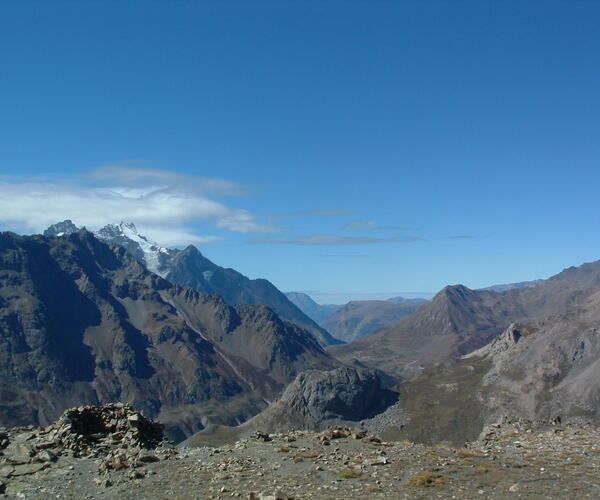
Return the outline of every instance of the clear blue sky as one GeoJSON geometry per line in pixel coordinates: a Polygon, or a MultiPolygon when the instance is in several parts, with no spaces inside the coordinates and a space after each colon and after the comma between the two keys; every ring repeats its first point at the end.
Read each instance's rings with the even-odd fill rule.
{"type": "Polygon", "coordinates": [[[3,2],[0,11],[0,227],[35,232],[55,213],[94,227],[131,206],[120,218],[132,219],[165,244],[201,243],[202,252],[219,264],[233,267],[252,277],[267,277],[283,290],[312,290],[320,301],[372,295],[436,291],[450,282],[474,287],[543,277],[600,256],[600,2],[572,1],[356,1],[190,2],[79,1],[3,2]],[[169,196],[158,198],[153,187],[165,189],[169,196]],[[93,193],[100,212],[89,205],[93,193]],[[147,203],[150,215],[138,204],[147,203]]]}

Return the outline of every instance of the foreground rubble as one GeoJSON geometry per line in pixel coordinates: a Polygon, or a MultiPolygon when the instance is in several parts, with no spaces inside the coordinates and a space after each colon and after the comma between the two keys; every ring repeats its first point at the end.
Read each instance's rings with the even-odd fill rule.
{"type": "Polygon", "coordinates": [[[57,424],[44,429],[22,428],[0,431],[0,489],[10,498],[113,498],[117,499],[212,498],[242,498],[251,500],[321,498],[331,499],[362,498],[600,498],[600,431],[593,427],[559,423],[503,422],[486,428],[478,441],[462,449],[441,445],[431,447],[405,442],[387,442],[358,430],[336,428],[319,433],[299,431],[277,434],[259,432],[230,446],[174,449],[162,440],[162,428],[123,404],[104,407],[82,407],[66,413],[57,424]]]}

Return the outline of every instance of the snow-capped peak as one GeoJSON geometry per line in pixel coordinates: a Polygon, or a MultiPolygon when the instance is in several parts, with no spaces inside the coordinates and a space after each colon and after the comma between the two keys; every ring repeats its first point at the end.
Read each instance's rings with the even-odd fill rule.
{"type": "Polygon", "coordinates": [[[123,246],[136,256],[139,260],[143,260],[148,269],[164,277],[167,274],[161,270],[161,263],[160,254],[169,255],[169,250],[154,242],[150,241],[144,236],[139,233],[134,223],[122,221],[117,225],[113,224],[109,224],[95,233],[99,238],[110,242],[119,244],[123,246]]]}
{"type": "MultiPolygon", "coordinates": [[[[141,235],[133,222],[128,222],[122,221],[118,224],[109,224],[94,232],[95,236],[103,241],[119,245],[123,247],[139,261],[146,265],[149,270],[163,277],[167,275],[166,264],[170,256],[170,251],[156,243],[148,240],[145,236],[141,235]]],[[[70,220],[66,220],[61,222],[54,224],[44,231],[44,235],[48,237],[58,237],[70,234],[80,229],[70,220]]]]}

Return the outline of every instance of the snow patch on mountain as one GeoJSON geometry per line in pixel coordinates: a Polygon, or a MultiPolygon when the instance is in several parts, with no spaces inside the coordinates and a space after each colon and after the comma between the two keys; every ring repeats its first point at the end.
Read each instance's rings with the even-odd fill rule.
{"type": "Polygon", "coordinates": [[[95,233],[98,237],[106,241],[119,244],[123,244],[123,239],[126,239],[128,247],[133,245],[138,250],[138,257],[142,258],[147,268],[153,272],[163,277],[168,273],[161,269],[161,263],[160,254],[168,255],[170,251],[154,242],[149,241],[146,237],[140,234],[134,223],[121,221],[118,225],[113,224],[109,224],[95,233]]]}

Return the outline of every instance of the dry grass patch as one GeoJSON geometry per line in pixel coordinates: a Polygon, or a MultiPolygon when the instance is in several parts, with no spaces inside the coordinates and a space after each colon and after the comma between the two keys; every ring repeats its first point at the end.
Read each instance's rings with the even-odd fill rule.
{"type": "Polygon", "coordinates": [[[417,474],[409,479],[408,484],[409,486],[420,487],[424,487],[442,485],[446,484],[450,482],[450,478],[437,473],[431,472],[423,472],[418,474],[417,474]]]}
{"type": "Polygon", "coordinates": [[[362,476],[362,472],[354,469],[349,468],[345,468],[338,471],[337,476],[343,479],[353,479],[358,478],[362,476]]]}

